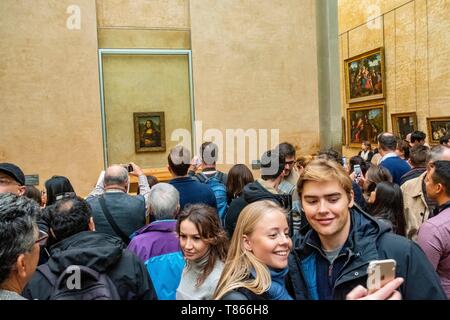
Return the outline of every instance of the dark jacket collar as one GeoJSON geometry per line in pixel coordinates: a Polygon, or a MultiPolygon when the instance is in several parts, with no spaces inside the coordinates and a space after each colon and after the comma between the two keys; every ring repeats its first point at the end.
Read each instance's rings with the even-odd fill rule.
{"type": "Polygon", "coordinates": [[[450,208],[450,201],[447,201],[447,202],[441,205],[436,207],[434,211],[434,215],[432,216],[436,216],[437,215],[444,210],[448,208],[450,208]]]}
{"type": "MultiPolygon", "coordinates": [[[[345,274],[357,270],[359,270],[352,275],[363,276],[366,274],[366,268],[368,263],[372,260],[376,260],[379,256],[376,245],[378,238],[383,234],[392,230],[385,225],[381,225],[372,217],[359,208],[355,206],[350,209],[351,227],[347,240],[341,252],[346,252],[349,256],[349,262],[345,267],[341,278],[337,282],[346,281],[345,274]]],[[[299,245],[294,249],[301,260],[313,253],[323,254],[321,251],[320,241],[317,233],[312,229],[299,241],[299,245]]]]}
{"type": "Polygon", "coordinates": [[[103,272],[118,261],[122,257],[123,244],[120,238],[99,232],[83,231],[60,241],[50,248],[51,256],[48,263],[50,269],[57,273],[62,271],[69,266],[74,265],[83,265],[91,268],[99,272],[103,272]]]}

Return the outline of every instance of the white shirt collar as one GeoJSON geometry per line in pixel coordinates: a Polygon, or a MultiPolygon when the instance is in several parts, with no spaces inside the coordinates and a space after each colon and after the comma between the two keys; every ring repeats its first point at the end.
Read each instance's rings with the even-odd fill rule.
{"type": "Polygon", "coordinates": [[[380,163],[389,158],[395,157],[399,157],[398,156],[395,152],[390,152],[386,154],[380,159],[379,163],[380,163]]]}

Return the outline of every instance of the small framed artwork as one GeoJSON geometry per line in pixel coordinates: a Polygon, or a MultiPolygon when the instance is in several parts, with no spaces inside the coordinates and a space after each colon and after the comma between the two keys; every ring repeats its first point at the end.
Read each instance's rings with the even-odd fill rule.
{"type": "Polygon", "coordinates": [[[393,134],[400,138],[404,140],[408,134],[413,132],[417,130],[417,116],[415,112],[408,113],[403,113],[391,114],[392,128],[393,134]]]}
{"type": "Polygon", "coordinates": [[[376,104],[368,106],[353,107],[347,108],[347,143],[353,147],[359,147],[363,141],[368,141],[371,143],[377,143],[377,135],[384,132],[386,127],[385,104],[381,104],[376,104]]]}
{"type": "Polygon", "coordinates": [[[347,103],[352,103],[375,99],[379,99],[384,98],[384,52],[383,48],[378,48],[345,60],[344,65],[346,91],[347,103]]]}
{"type": "Polygon", "coordinates": [[[439,144],[439,142],[440,138],[450,133],[450,116],[446,117],[439,117],[427,118],[428,136],[429,142],[432,144],[439,144]]]}
{"type": "Polygon", "coordinates": [[[135,151],[138,153],[143,152],[166,151],[165,132],[165,127],[164,112],[139,112],[137,113],[133,113],[134,126],[135,134],[135,151]]]}

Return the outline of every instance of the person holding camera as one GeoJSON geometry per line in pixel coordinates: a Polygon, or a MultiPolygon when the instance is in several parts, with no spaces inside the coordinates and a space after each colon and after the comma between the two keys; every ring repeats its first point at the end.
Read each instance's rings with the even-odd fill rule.
{"type": "Polygon", "coordinates": [[[120,237],[126,245],[129,243],[131,234],[145,225],[146,221],[147,209],[149,205],[149,199],[150,188],[145,175],[139,166],[132,162],[128,166],[118,165],[113,165],[102,171],[94,189],[86,199],[92,209],[92,215],[94,219],[97,231],[120,237]],[[128,194],[129,182],[129,174],[138,177],[140,195],[134,196],[128,194]]]}
{"type": "MultiPolygon", "coordinates": [[[[351,179],[341,166],[332,160],[318,159],[310,162],[300,177],[297,187],[302,203],[306,218],[311,228],[295,245],[289,260],[288,287],[292,290],[294,299],[319,300],[339,300],[349,298],[348,294],[355,288],[359,288],[350,298],[361,298],[368,294],[367,290],[359,286],[368,284],[368,268],[371,262],[378,260],[394,259],[396,263],[395,277],[404,279],[398,290],[404,300],[428,299],[433,300],[446,300],[446,296],[442,288],[438,277],[424,253],[416,243],[391,232],[389,227],[382,225],[355,205],[351,179]]],[[[402,280],[394,279],[394,283],[402,280]]]]}

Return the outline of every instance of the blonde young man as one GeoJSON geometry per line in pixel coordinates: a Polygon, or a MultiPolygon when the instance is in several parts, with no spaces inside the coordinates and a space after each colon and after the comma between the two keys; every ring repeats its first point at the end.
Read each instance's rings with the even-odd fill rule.
{"type": "Polygon", "coordinates": [[[290,257],[289,266],[290,283],[295,293],[295,299],[331,300],[344,299],[351,290],[359,285],[365,285],[367,280],[367,267],[371,260],[394,259],[397,263],[396,277],[403,277],[404,282],[399,289],[403,299],[447,299],[438,278],[427,258],[417,244],[391,232],[353,204],[352,182],[342,167],[333,161],[318,159],[309,163],[299,180],[297,188],[302,202],[306,218],[311,228],[303,237],[296,241],[294,250],[290,257]]]}

